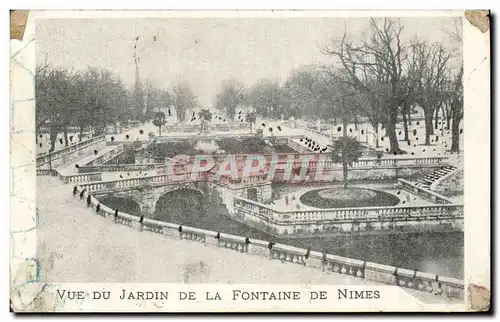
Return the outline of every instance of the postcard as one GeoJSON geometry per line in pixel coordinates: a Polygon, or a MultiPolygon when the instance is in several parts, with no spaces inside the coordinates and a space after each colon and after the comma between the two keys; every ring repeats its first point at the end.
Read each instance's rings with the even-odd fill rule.
{"type": "Polygon", "coordinates": [[[490,306],[490,44],[488,11],[33,11],[11,11],[11,112],[10,307],[13,312],[445,312],[488,311],[490,306]]]}

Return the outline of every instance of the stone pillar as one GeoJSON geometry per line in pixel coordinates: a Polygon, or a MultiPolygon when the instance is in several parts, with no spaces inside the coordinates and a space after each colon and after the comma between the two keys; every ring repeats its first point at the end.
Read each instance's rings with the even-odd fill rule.
{"type": "Polygon", "coordinates": [[[149,191],[149,193],[144,193],[142,196],[140,204],[140,209],[142,214],[145,215],[145,218],[152,218],[154,214],[156,205],[157,199],[152,191],[149,191]]]}
{"type": "Polygon", "coordinates": [[[237,195],[236,190],[234,190],[221,186],[216,186],[216,188],[219,193],[220,199],[221,197],[221,202],[223,203],[227,210],[230,215],[234,215],[234,196],[236,196],[237,195]]]}
{"type": "Polygon", "coordinates": [[[266,183],[268,184],[262,185],[257,188],[259,192],[258,195],[258,202],[265,203],[266,203],[272,199],[272,190],[271,183],[266,183]]]}

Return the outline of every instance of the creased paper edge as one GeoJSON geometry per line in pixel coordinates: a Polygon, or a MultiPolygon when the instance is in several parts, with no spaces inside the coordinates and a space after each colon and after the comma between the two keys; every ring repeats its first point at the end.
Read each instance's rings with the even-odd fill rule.
{"type": "Polygon", "coordinates": [[[487,32],[489,29],[489,19],[490,11],[488,10],[469,10],[465,11],[465,18],[475,27],[483,33],[487,32]]]}
{"type": "Polygon", "coordinates": [[[26,25],[29,12],[29,10],[11,10],[10,13],[10,37],[11,41],[13,39],[22,40],[24,35],[26,25]]]}
{"type": "Polygon", "coordinates": [[[489,288],[475,284],[468,284],[467,293],[467,297],[469,310],[475,312],[486,312],[490,310],[491,304],[491,292],[489,288]]]}

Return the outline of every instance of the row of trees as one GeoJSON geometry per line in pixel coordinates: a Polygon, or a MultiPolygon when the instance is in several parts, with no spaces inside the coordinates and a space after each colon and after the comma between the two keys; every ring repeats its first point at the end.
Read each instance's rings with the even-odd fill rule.
{"type": "MultiPolygon", "coordinates": [[[[409,139],[408,130],[413,109],[419,108],[424,111],[426,131],[426,144],[430,144],[430,138],[434,133],[438,117],[446,121],[446,125],[452,132],[452,151],[459,151],[459,125],[463,115],[463,64],[452,64],[453,53],[439,43],[431,43],[415,38],[405,42],[401,36],[403,29],[398,20],[386,18],[381,20],[371,18],[370,23],[370,36],[356,44],[347,33],[324,47],[324,54],[332,58],[332,64],[317,66],[305,66],[293,71],[283,84],[274,80],[262,80],[250,88],[236,80],[226,80],[215,98],[215,107],[223,111],[230,119],[234,119],[239,106],[252,107],[254,112],[242,120],[255,124],[255,114],[268,118],[288,117],[329,119],[340,120],[344,125],[357,122],[360,117],[367,118],[376,130],[381,124],[385,129],[390,141],[391,153],[401,153],[396,133],[396,122],[403,121],[405,139],[409,139]]],[[[36,81],[37,129],[49,127],[52,149],[58,133],[64,133],[66,144],[69,128],[77,128],[81,132],[91,126],[99,133],[108,125],[127,120],[153,120],[162,126],[175,111],[178,123],[186,121],[187,112],[200,107],[197,98],[189,86],[180,84],[166,91],[149,82],[130,90],[126,88],[120,78],[108,71],[92,68],[78,72],[55,68],[46,64],[37,67],[36,81]],[[171,106],[174,111],[165,112],[171,106]]],[[[458,32],[454,35],[457,43],[462,41],[458,32]]],[[[200,117],[207,120],[205,111],[200,117]]],[[[344,137],[347,127],[343,125],[344,137]]]]}
{"type": "Polygon", "coordinates": [[[37,132],[43,128],[48,130],[50,134],[51,152],[55,146],[55,141],[58,133],[63,133],[65,144],[68,145],[68,133],[72,128],[78,130],[82,134],[90,125],[98,132],[103,130],[107,124],[113,124],[118,120],[127,120],[128,93],[120,79],[116,77],[108,71],[91,68],[83,72],[77,72],[54,68],[48,65],[41,65],[37,67],[35,84],[36,90],[36,126],[37,132]]]}
{"type": "MultiPolygon", "coordinates": [[[[376,130],[381,124],[385,129],[390,141],[390,153],[402,153],[396,134],[396,123],[403,122],[405,140],[409,140],[408,130],[412,112],[419,108],[424,112],[426,133],[424,142],[428,145],[440,118],[446,121],[446,127],[452,131],[452,151],[459,151],[459,126],[463,116],[463,89],[462,85],[463,69],[462,62],[457,63],[452,50],[445,48],[442,43],[433,43],[424,41],[415,37],[409,41],[404,42],[402,36],[403,27],[397,19],[380,19],[370,18],[371,35],[360,43],[355,43],[346,32],[341,39],[334,40],[324,48],[324,54],[332,58],[332,64],[317,66],[305,66],[293,71],[283,85],[276,81],[263,80],[248,88],[236,80],[226,80],[216,97],[215,106],[225,112],[230,117],[234,117],[238,106],[253,107],[254,112],[264,117],[280,118],[282,114],[285,118],[292,116],[298,117],[340,120],[343,124],[356,123],[360,117],[367,118],[376,130]]],[[[462,41],[460,32],[456,32],[453,37],[458,46],[462,41]]]]}
{"type": "MultiPolygon", "coordinates": [[[[68,132],[79,131],[80,135],[91,128],[97,134],[103,133],[108,125],[116,126],[118,122],[133,120],[145,121],[154,119],[158,111],[171,107],[176,111],[177,121],[181,122],[185,120],[187,111],[198,107],[198,100],[188,85],[175,85],[168,91],[162,89],[149,82],[145,82],[144,86],[137,86],[133,89],[129,89],[125,86],[120,78],[109,71],[95,68],[89,68],[84,71],[77,71],[54,67],[48,64],[37,65],[35,82],[36,98],[36,128],[37,132],[49,131],[50,135],[51,151],[53,151],[58,133],[63,133],[65,145],[69,145],[68,132]]],[[[165,117],[174,115],[169,111],[165,117]]]]}

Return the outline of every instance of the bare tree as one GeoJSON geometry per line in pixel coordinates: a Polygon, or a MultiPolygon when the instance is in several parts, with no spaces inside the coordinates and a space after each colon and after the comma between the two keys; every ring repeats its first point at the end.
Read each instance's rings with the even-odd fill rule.
{"type": "Polygon", "coordinates": [[[361,113],[367,117],[375,132],[374,132],[376,140],[376,147],[379,148],[379,124],[382,124],[384,119],[384,107],[387,96],[390,95],[388,87],[383,84],[378,83],[378,81],[374,79],[365,79],[365,86],[371,90],[361,92],[356,96],[359,101],[359,106],[362,112],[361,113]]]}
{"type": "Polygon", "coordinates": [[[447,66],[450,54],[446,52],[441,44],[428,44],[422,41],[415,40],[411,45],[412,50],[412,54],[416,63],[415,67],[412,72],[414,73],[413,77],[417,91],[416,99],[419,105],[423,108],[425,120],[426,137],[425,142],[426,146],[430,144],[430,136],[434,134],[433,129],[433,118],[441,106],[444,100],[444,88],[446,81],[447,66]]]}
{"type": "Polygon", "coordinates": [[[144,81],[144,90],[145,106],[144,117],[147,119],[151,119],[156,118],[156,113],[161,111],[174,104],[171,95],[167,91],[162,89],[149,81],[144,81]]]}
{"type": "Polygon", "coordinates": [[[402,79],[404,70],[403,65],[407,58],[406,46],[401,43],[401,33],[403,29],[398,20],[384,18],[380,24],[375,18],[370,18],[370,26],[372,33],[368,40],[359,46],[355,46],[345,31],[341,40],[325,49],[325,53],[334,57],[341,63],[353,87],[357,90],[369,95],[372,89],[367,86],[367,80],[375,79],[378,84],[376,88],[383,88],[387,93],[383,107],[384,118],[382,121],[385,126],[390,142],[390,151],[394,153],[401,153],[396,133],[396,125],[399,108],[404,90],[405,83],[402,79]]]}
{"type": "Polygon", "coordinates": [[[223,110],[228,117],[233,120],[236,113],[236,109],[238,105],[242,104],[245,100],[245,88],[244,84],[236,80],[232,79],[231,80],[227,80],[223,83],[221,88],[215,99],[215,105],[217,109],[223,110]]]}
{"type": "Polygon", "coordinates": [[[452,120],[452,128],[451,126],[452,139],[451,152],[458,152],[459,150],[460,131],[459,129],[460,123],[463,118],[463,65],[462,63],[458,72],[453,78],[452,89],[449,93],[449,100],[451,108],[452,120]]]}
{"type": "Polygon", "coordinates": [[[198,107],[199,105],[197,98],[189,86],[185,84],[178,84],[172,88],[172,101],[177,113],[178,122],[181,123],[186,119],[186,112],[194,109],[198,107]]]}
{"type": "Polygon", "coordinates": [[[58,68],[53,68],[48,65],[37,66],[36,79],[37,130],[44,126],[49,128],[51,145],[51,152],[55,147],[55,141],[58,133],[63,133],[66,146],[68,143],[68,132],[71,127],[79,128],[81,135],[86,128],[93,127],[100,131],[108,124],[115,124],[120,115],[126,115],[126,104],[129,95],[120,80],[108,71],[90,68],[84,72],[76,72],[58,68]]]}
{"type": "Polygon", "coordinates": [[[311,66],[307,66],[293,71],[284,84],[282,88],[282,92],[281,103],[283,107],[283,112],[286,117],[292,116],[299,117],[310,117],[313,115],[320,115],[319,105],[318,107],[316,88],[320,70],[317,68],[312,68],[311,66]]]}
{"type": "MultiPolygon", "coordinates": [[[[451,127],[452,139],[451,152],[459,152],[460,140],[460,123],[463,118],[463,67],[463,61],[460,61],[459,67],[457,72],[449,77],[449,89],[446,102],[449,109],[448,117],[451,118],[451,127]]],[[[454,20],[453,29],[449,34],[454,41],[459,45],[461,51],[463,40],[462,18],[457,16],[454,20]]]]}

